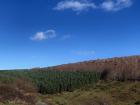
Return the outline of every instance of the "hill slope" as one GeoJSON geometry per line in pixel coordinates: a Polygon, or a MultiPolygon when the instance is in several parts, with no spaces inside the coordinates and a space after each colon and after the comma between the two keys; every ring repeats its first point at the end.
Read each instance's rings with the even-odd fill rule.
{"type": "Polygon", "coordinates": [[[52,67],[46,68],[50,70],[51,70],[74,71],[80,71],[78,70],[87,71],[96,71],[100,72],[104,75],[103,79],[108,78],[120,80],[126,79],[133,80],[140,80],[140,56],[131,56],[127,57],[118,57],[106,59],[100,59],[88,61],[75,63],[70,64],[66,64],[52,67]]]}

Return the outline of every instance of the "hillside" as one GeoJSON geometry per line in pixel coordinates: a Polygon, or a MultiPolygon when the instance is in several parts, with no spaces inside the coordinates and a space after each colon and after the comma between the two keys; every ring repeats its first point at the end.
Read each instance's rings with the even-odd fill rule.
{"type": "Polygon", "coordinates": [[[0,71],[0,105],[140,105],[140,56],[128,56],[130,57],[125,57],[105,59],[96,60],[62,65],[46,68],[36,68],[29,70],[9,70],[0,71]]]}
{"type": "Polygon", "coordinates": [[[108,78],[121,80],[123,79],[136,80],[140,80],[140,56],[130,56],[126,57],[118,57],[106,59],[100,59],[87,61],[75,63],[61,65],[47,68],[47,69],[51,70],[66,71],[95,71],[100,72],[104,74],[104,77],[102,78],[108,78]]]}

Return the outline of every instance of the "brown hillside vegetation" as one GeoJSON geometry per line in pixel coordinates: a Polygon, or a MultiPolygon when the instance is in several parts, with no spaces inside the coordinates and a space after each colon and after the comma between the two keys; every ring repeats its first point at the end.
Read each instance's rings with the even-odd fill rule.
{"type": "MultiPolygon", "coordinates": [[[[10,101],[18,101],[19,105],[35,105],[36,101],[36,95],[35,97],[36,91],[31,83],[28,82],[30,81],[25,81],[20,78],[20,79],[14,81],[14,83],[7,83],[9,84],[5,83],[1,83],[0,81],[0,102],[4,102],[3,103],[10,101]]],[[[4,105],[2,104],[0,103],[0,105],[4,105]]],[[[14,104],[9,104],[12,105],[14,104]]]]}
{"type": "Polygon", "coordinates": [[[100,81],[94,86],[92,86],[85,90],[86,89],[75,90],[77,91],[71,92],[65,92],[62,94],[54,95],[50,95],[44,96],[44,100],[51,104],[48,105],[140,105],[140,83],[138,82],[129,82],[131,81],[123,82],[115,81],[109,82],[105,81],[100,81]]]}
{"type": "Polygon", "coordinates": [[[110,79],[123,80],[127,79],[128,80],[140,80],[140,56],[131,56],[127,57],[120,57],[120,58],[118,57],[106,59],[100,59],[88,61],[76,63],[62,65],[51,67],[50,67],[47,69],[54,70],[62,70],[66,71],[64,70],[71,71],[81,71],[79,70],[86,71],[97,71],[101,73],[101,77],[104,79],[110,79]]]}
{"type": "Polygon", "coordinates": [[[140,105],[140,56],[131,56],[129,57],[114,58],[106,59],[101,59],[83,62],[62,65],[53,67],[45,68],[36,68],[29,70],[9,70],[0,71],[0,105],[140,105]]]}

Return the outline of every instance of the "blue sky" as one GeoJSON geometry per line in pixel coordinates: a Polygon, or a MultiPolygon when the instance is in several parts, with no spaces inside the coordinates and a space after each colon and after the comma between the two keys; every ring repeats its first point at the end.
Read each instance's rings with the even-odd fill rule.
{"type": "Polygon", "coordinates": [[[140,0],[0,0],[0,69],[10,69],[39,67],[43,67],[74,62],[88,60],[92,59],[114,57],[119,56],[140,55],[140,48],[139,44],[140,40],[140,0]]]}

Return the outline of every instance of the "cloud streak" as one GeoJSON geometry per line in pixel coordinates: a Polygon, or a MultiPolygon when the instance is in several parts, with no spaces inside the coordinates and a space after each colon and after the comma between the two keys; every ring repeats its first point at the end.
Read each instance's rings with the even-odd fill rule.
{"type": "Polygon", "coordinates": [[[38,32],[33,36],[30,38],[31,40],[36,41],[40,41],[54,38],[56,37],[56,31],[51,29],[52,30],[48,30],[44,32],[38,32]]]}
{"type": "Polygon", "coordinates": [[[53,9],[56,10],[60,10],[58,11],[63,10],[70,9],[76,12],[79,12],[84,11],[89,9],[93,9],[96,8],[95,4],[91,2],[90,2],[87,0],[82,1],[84,0],[68,0],[70,1],[66,0],[68,1],[63,1],[59,2],[55,8],[53,9]]]}
{"type": "Polygon", "coordinates": [[[61,37],[61,40],[66,40],[72,37],[70,36],[72,35],[65,35],[61,37]]]}
{"type": "Polygon", "coordinates": [[[73,54],[81,56],[88,56],[95,55],[95,51],[91,50],[86,50],[82,51],[74,51],[73,54]]]}
{"type": "Polygon", "coordinates": [[[132,6],[133,2],[132,4],[132,0],[105,0],[101,3],[98,5],[96,5],[93,1],[89,0],[91,1],[87,0],[66,0],[62,1],[58,2],[58,3],[54,9],[55,10],[60,11],[65,10],[69,10],[67,9],[74,11],[74,12],[78,12],[78,13],[86,10],[93,9],[91,10],[95,9],[93,10],[97,9],[95,10],[99,9],[104,10],[109,12],[110,11],[117,11],[121,10],[125,8],[130,8],[128,7],[132,6]]]}
{"type": "Polygon", "coordinates": [[[101,8],[106,11],[118,11],[123,9],[126,8],[130,7],[132,5],[132,1],[130,0],[115,0],[117,1],[111,0],[107,0],[105,1],[101,4],[101,8]]]}

